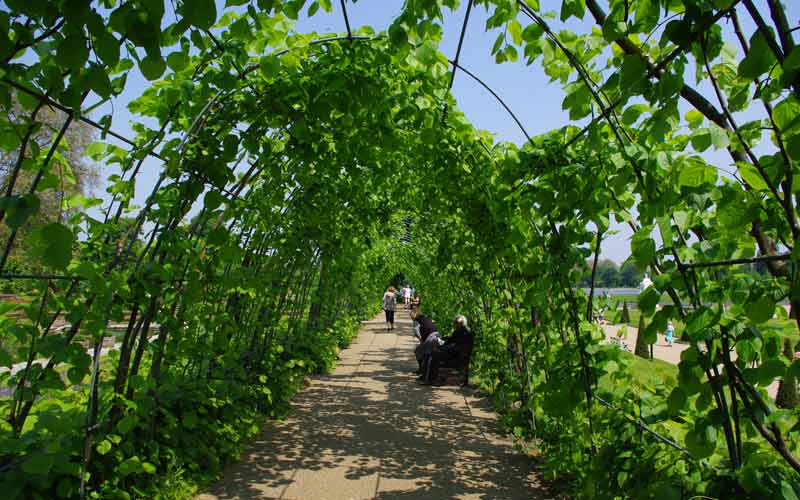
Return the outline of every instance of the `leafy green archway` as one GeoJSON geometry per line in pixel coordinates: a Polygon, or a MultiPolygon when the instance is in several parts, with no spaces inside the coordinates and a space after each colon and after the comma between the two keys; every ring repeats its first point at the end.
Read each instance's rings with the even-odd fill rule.
{"type": "MultiPolygon", "coordinates": [[[[0,218],[7,238],[0,264],[3,280],[26,280],[25,293],[3,310],[0,361],[4,366],[0,447],[3,490],[20,497],[152,498],[183,470],[193,480],[212,477],[232,457],[263,414],[278,414],[305,374],[329,368],[394,274],[403,271],[423,293],[425,306],[441,323],[456,313],[467,313],[479,335],[475,369],[515,435],[539,447],[555,475],[571,479],[578,494],[599,497],[766,496],[792,498],[799,494],[795,412],[777,406],[764,389],[778,377],[793,388],[799,365],[781,353],[781,343],[796,341],[797,324],[786,321],[782,300],[798,305],[794,174],[798,168],[797,50],[781,3],[767,0],[774,28],[769,28],[750,1],[610,1],[608,15],[594,0],[562,1],[561,20],[591,15],[598,29],[581,35],[569,30],[554,31],[537,1],[492,0],[487,28],[502,28],[493,51],[497,61],[542,58],[547,74],[564,82],[571,119],[589,119],[584,129],[568,125],[515,147],[471,127],[450,94],[461,47],[451,62],[439,52],[441,10],[457,1],[409,1],[387,32],[328,35],[292,33],[290,22],[307,1],[232,2],[219,20],[213,0],[179,2],[167,27],[163,1],[8,2],[0,22],[10,35],[0,41],[1,148],[17,155],[5,178],[0,218]],[[639,296],[640,338],[650,344],[672,319],[690,342],[677,368],[639,361],[605,343],[605,333],[594,321],[597,308],[616,305],[594,296],[596,261],[614,220],[631,228],[631,261],[655,274],[654,285],[639,296]],[[40,194],[68,181],[62,136],[76,119],[96,126],[113,139],[90,146],[88,153],[121,171],[109,178],[108,202],[77,195],[63,199],[60,219],[34,226],[40,194]],[[87,116],[94,105],[121,93],[133,66],[154,83],[129,108],[157,125],[135,124],[136,139],[115,134],[111,115],[96,122],[87,116]],[[62,110],[65,120],[47,145],[34,141],[44,106],[62,110]],[[142,206],[135,206],[135,191],[149,155],[163,165],[142,206]],[[737,172],[723,177],[700,153],[712,145],[728,152],[737,172]],[[690,61],[718,99],[717,106],[683,80],[690,61]],[[8,259],[21,237],[31,252],[24,270],[9,269],[8,259]],[[755,106],[764,108],[765,118],[738,125],[736,113],[755,106]],[[754,153],[761,128],[769,130],[775,151],[754,153]],[[722,21],[731,21],[742,55],[725,43],[722,21]],[[757,24],[749,42],[737,20],[741,9],[757,24]],[[407,216],[413,220],[411,242],[401,241],[407,216]],[[591,275],[588,293],[575,286],[585,272],[591,275]],[[33,172],[31,184],[17,183],[21,171],[33,172]],[[681,120],[678,104],[692,106],[681,120]]],[[[333,8],[329,1],[310,2],[309,12],[333,8]]],[[[469,1],[461,33],[463,41],[473,4],[469,1]]]]}

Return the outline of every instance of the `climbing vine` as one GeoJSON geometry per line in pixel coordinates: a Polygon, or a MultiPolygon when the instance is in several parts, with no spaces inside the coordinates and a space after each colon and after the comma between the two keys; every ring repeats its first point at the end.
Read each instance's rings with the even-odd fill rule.
{"type": "Polygon", "coordinates": [[[385,34],[366,27],[339,34],[296,33],[291,26],[300,12],[332,11],[331,1],[228,1],[222,13],[212,1],[6,1],[0,17],[0,146],[18,159],[4,178],[0,217],[9,234],[0,259],[0,280],[25,280],[27,293],[3,307],[0,322],[0,382],[7,389],[0,401],[0,487],[13,498],[151,498],[177,477],[210,480],[233,458],[264,415],[279,415],[305,375],[329,369],[396,272],[403,271],[423,294],[425,307],[443,325],[457,312],[468,313],[478,333],[475,374],[501,410],[511,432],[543,454],[552,475],[570,482],[578,496],[683,499],[691,496],[796,498],[800,493],[796,411],[777,407],[764,388],[779,378],[797,379],[799,363],[782,356],[783,338],[797,339],[797,324],[772,329],[770,319],[787,315],[781,301],[800,311],[795,246],[798,228],[794,179],[800,156],[800,58],[786,10],[778,0],[752,1],[563,0],[554,17],[535,1],[473,0],[467,7],[488,9],[487,29],[497,31],[494,59],[539,64],[565,91],[564,109],[578,122],[514,146],[473,128],[449,93],[454,78],[475,77],[440,53],[442,8],[457,9],[458,1],[409,0],[385,34]],[[631,230],[631,262],[654,273],[654,285],[638,297],[643,337],[650,344],[670,320],[680,321],[689,345],[673,375],[643,381],[634,369],[635,360],[607,344],[593,317],[601,299],[575,287],[618,223],[631,230]],[[114,169],[105,200],[75,194],[65,201],[69,216],[26,230],[31,274],[11,274],[5,264],[22,228],[32,224],[43,192],[56,186],[66,152],[65,133],[77,120],[99,129],[103,140],[87,148],[93,159],[114,169]],[[141,119],[130,138],[116,132],[113,114],[93,119],[92,112],[123,92],[134,67],[153,84],[128,106],[141,119]],[[44,106],[65,112],[66,119],[44,146],[34,140],[44,106]],[[160,164],[154,185],[141,185],[147,156],[160,164]],[[727,155],[724,164],[712,164],[703,153],[711,148],[727,155]],[[412,219],[412,242],[400,242],[404,217],[412,219]],[[23,169],[34,181],[20,190],[16,180],[23,169]],[[756,275],[740,265],[762,263],[767,272],[756,275]],[[585,34],[567,28],[578,19],[585,34]]]}

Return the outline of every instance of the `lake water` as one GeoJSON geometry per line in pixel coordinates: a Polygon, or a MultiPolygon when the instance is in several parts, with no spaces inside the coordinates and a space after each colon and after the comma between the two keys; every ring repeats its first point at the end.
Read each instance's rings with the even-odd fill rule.
{"type": "MultiPolygon", "coordinates": [[[[637,295],[642,291],[637,288],[595,288],[595,295],[600,296],[607,293],[611,293],[612,297],[620,295],[637,295]]],[[[590,288],[582,288],[588,294],[590,288]]]]}

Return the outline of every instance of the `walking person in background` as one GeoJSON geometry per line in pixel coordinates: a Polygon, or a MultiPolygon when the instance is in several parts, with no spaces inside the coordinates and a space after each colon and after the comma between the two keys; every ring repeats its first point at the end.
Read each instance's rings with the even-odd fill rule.
{"type": "Polygon", "coordinates": [[[396,298],[396,289],[391,285],[384,294],[382,302],[382,309],[384,310],[386,319],[387,331],[394,329],[394,315],[397,303],[396,298]]]}
{"type": "Polygon", "coordinates": [[[402,290],[404,301],[405,308],[408,309],[410,308],[411,296],[411,289],[407,284],[402,290]]]}
{"type": "Polygon", "coordinates": [[[671,347],[673,343],[674,328],[673,323],[669,320],[666,330],[665,338],[667,345],[671,347]]]}
{"type": "Polygon", "coordinates": [[[419,308],[421,304],[421,299],[419,295],[415,293],[410,303],[410,307],[412,311],[417,310],[419,310],[419,308]]]}

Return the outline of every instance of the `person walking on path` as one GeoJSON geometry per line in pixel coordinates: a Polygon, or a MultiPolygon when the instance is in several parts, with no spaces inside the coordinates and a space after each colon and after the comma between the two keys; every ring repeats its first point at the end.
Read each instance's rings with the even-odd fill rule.
{"type": "Polygon", "coordinates": [[[402,292],[404,300],[404,304],[406,309],[409,309],[410,305],[411,297],[411,289],[407,284],[402,290],[402,292]]]}
{"type": "Polygon", "coordinates": [[[674,328],[673,323],[669,321],[667,326],[665,338],[667,345],[671,347],[673,343],[674,328]]]}
{"type": "Polygon", "coordinates": [[[394,315],[397,303],[396,300],[396,289],[391,285],[384,294],[382,302],[382,308],[385,312],[387,328],[387,331],[394,329],[394,315]]]}

